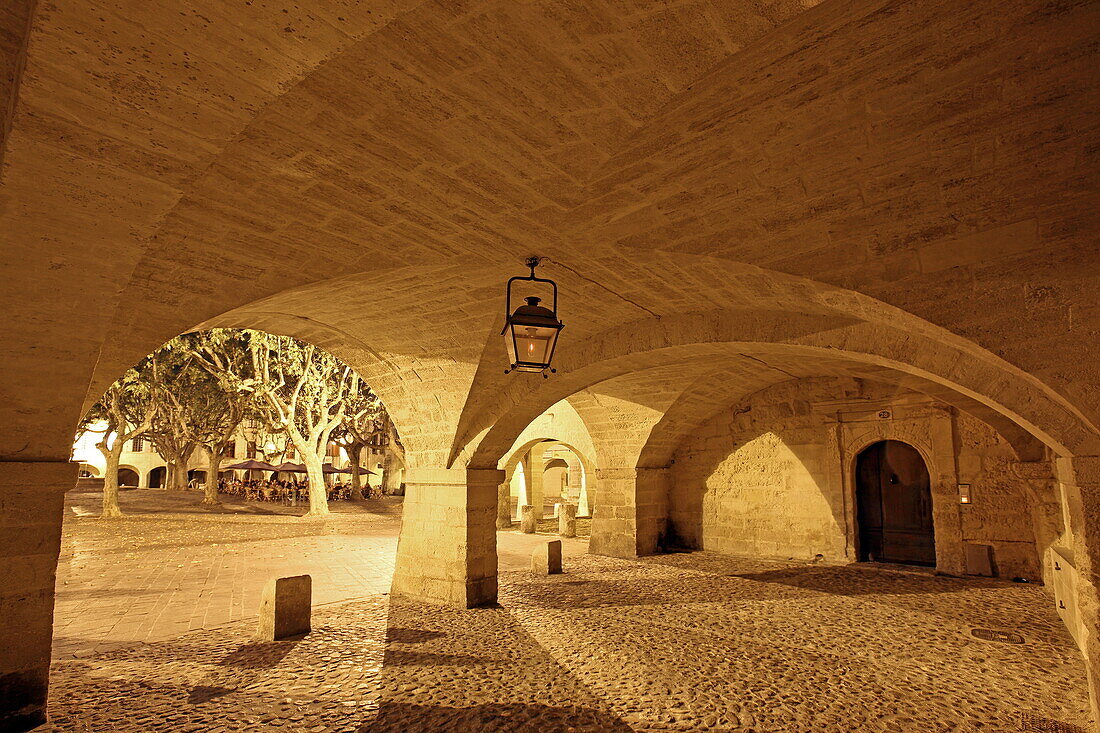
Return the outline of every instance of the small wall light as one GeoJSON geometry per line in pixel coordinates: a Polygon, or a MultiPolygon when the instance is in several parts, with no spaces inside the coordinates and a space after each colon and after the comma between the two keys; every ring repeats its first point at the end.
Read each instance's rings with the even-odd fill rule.
{"type": "Polygon", "coordinates": [[[543,374],[544,378],[548,376],[548,372],[555,372],[551,365],[557,339],[564,326],[557,318],[557,287],[554,281],[535,277],[535,269],[541,260],[537,257],[530,257],[525,262],[532,272],[526,277],[516,276],[508,280],[506,300],[506,321],[503,333],[511,365],[505,370],[505,374],[515,371],[543,374]],[[553,287],[552,309],[540,306],[541,298],[534,296],[525,296],[525,304],[511,311],[512,286],[517,281],[546,283],[553,287]]]}
{"type": "Polygon", "coordinates": [[[959,503],[961,504],[968,505],[972,503],[971,489],[971,485],[967,483],[967,484],[960,483],[958,486],[959,503]]]}

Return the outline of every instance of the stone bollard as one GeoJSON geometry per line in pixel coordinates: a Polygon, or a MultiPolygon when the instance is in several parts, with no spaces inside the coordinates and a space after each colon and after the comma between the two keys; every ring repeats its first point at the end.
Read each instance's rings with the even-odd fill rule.
{"type": "Polygon", "coordinates": [[[536,546],[532,554],[532,571],[537,574],[562,574],[562,545],[560,540],[553,540],[536,546]]]}
{"type": "Polygon", "coordinates": [[[311,623],[312,583],[310,574],[290,577],[273,579],[265,586],[260,605],[257,638],[262,641],[272,641],[305,635],[311,631],[311,623]]]}
{"type": "Polygon", "coordinates": [[[563,537],[576,537],[576,524],[577,506],[572,504],[560,504],[559,523],[559,535],[563,537]]]}
{"type": "Polygon", "coordinates": [[[536,532],[537,522],[535,515],[535,507],[530,505],[525,505],[521,507],[521,532],[528,534],[532,534],[536,532]]]}

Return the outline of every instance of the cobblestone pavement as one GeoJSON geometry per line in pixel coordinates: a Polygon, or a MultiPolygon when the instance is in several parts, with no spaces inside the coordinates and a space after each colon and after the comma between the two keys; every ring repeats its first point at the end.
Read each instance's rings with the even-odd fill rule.
{"type": "MultiPolygon", "coordinates": [[[[54,660],[50,731],[155,731],[599,731],[890,732],[1074,730],[1089,724],[1083,664],[1041,588],[979,579],[961,580],[868,567],[796,566],[696,553],[630,560],[571,555],[565,575],[536,577],[521,569],[502,572],[499,608],[464,610],[393,600],[380,594],[318,607],[313,632],[297,642],[256,643],[249,619],[158,640],[112,648],[83,658],[54,660]],[[1022,645],[983,641],[969,633],[976,627],[1011,631],[1023,637],[1022,645]]],[[[528,546],[540,539],[515,535],[528,546]]]]}
{"type": "MultiPolygon", "coordinates": [[[[333,502],[333,514],[325,520],[302,519],[305,508],[266,503],[236,502],[225,496],[221,508],[198,505],[198,493],[139,490],[122,492],[123,520],[99,520],[100,496],[99,492],[69,492],[58,571],[55,616],[54,658],[81,657],[138,642],[170,639],[186,632],[255,617],[262,590],[269,578],[307,573],[313,576],[314,603],[322,604],[389,592],[401,512],[400,500],[392,497],[355,503],[333,502]]],[[[549,538],[502,531],[499,536],[501,568],[526,568],[534,545],[549,538]]],[[[565,541],[566,555],[582,554],[586,549],[584,541],[565,541]]]]}

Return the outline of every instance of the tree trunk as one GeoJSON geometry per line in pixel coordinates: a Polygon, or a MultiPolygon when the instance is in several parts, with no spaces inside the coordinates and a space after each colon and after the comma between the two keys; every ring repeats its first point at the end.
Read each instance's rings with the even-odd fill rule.
{"type": "Polygon", "coordinates": [[[187,490],[187,465],[194,448],[193,444],[186,449],[173,455],[167,457],[166,461],[165,490],[187,490]]]}
{"type": "Polygon", "coordinates": [[[117,435],[113,448],[107,449],[104,442],[99,447],[106,460],[101,518],[109,518],[122,517],[119,501],[119,495],[118,472],[121,454],[124,442],[117,435]]]}
{"type": "Polygon", "coordinates": [[[175,466],[175,484],[178,490],[188,490],[188,461],[184,460],[179,463],[175,466]]]}
{"type": "Polygon", "coordinates": [[[322,471],[322,461],[316,454],[310,451],[302,454],[302,459],[305,464],[308,482],[309,509],[306,516],[327,516],[330,512],[328,507],[327,490],[324,481],[324,475],[322,471]]]}
{"type": "Polygon", "coordinates": [[[164,484],[163,488],[167,491],[174,490],[180,490],[178,469],[179,461],[178,459],[167,459],[166,463],[164,484]]]}
{"type": "Polygon", "coordinates": [[[213,505],[220,504],[218,497],[218,475],[222,458],[222,452],[221,448],[215,449],[208,446],[202,446],[207,458],[207,473],[204,490],[203,504],[213,505]]]}
{"type": "Polygon", "coordinates": [[[363,498],[361,491],[362,482],[359,470],[363,445],[359,443],[354,443],[350,447],[346,448],[350,461],[349,467],[352,471],[351,476],[351,489],[349,494],[351,501],[358,501],[363,498]]]}

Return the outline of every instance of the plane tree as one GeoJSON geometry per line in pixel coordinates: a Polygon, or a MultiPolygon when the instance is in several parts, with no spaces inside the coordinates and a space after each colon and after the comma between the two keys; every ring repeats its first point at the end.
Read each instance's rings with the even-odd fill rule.
{"type": "Polygon", "coordinates": [[[332,433],[344,421],[353,380],[357,378],[349,367],[330,353],[294,338],[250,331],[249,345],[255,389],[259,403],[268,411],[272,423],[282,427],[304,464],[309,484],[309,516],[323,516],[329,513],[326,488],[322,467],[332,433]]]}

